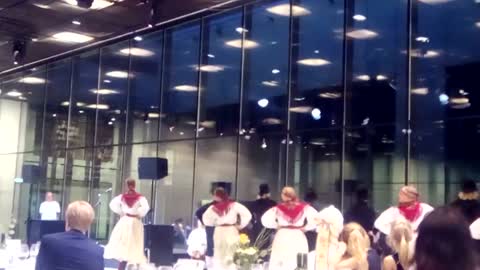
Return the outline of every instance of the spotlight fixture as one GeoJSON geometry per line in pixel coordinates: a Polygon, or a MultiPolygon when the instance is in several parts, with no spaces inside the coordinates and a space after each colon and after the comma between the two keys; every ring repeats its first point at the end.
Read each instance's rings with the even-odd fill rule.
{"type": "Polygon", "coordinates": [[[25,41],[15,40],[13,43],[12,51],[13,57],[13,63],[14,65],[18,65],[23,59],[25,56],[26,49],[26,45],[25,41]]]}
{"type": "Polygon", "coordinates": [[[152,28],[155,24],[155,21],[157,21],[159,13],[158,11],[159,9],[159,1],[157,0],[151,0],[147,2],[149,2],[151,3],[150,7],[149,20],[148,27],[152,28]]]}

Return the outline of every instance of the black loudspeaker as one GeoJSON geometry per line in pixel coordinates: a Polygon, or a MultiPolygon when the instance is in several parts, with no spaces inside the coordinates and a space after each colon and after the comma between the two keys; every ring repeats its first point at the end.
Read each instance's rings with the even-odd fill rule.
{"type": "Polygon", "coordinates": [[[138,172],[140,180],[160,180],[168,175],[168,159],[162,158],[140,157],[138,161],[138,172]]]}
{"type": "Polygon", "coordinates": [[[41,167],[37,165],[26,164],[22,166],[22,175],[23,183],[36,183],[41,182],[42,178],[42,171],[41,167]]]}
{"type": "Polygon", "coordinates": [[[145,225],[145,248],[148,248],[150,251],[150,261],[156,265],[172,265],[174,262],[173,250],[174,246],[174,231],[173,226],[169,225],[145,225]]]}

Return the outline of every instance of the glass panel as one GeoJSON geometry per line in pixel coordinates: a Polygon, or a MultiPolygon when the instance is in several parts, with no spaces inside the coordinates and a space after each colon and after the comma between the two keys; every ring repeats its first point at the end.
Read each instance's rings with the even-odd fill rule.
{"type": "Polygon", "coordinates": [[[254,200],[258,194],[260,184],[269,184],[273,199],[278,200],[281,188],[285,185],[285,181],[286,141],[285,136],[267,136],[263,137],[253,134],[240,137],[239,148],[237,195],[239,200],[254,200]]]}
{"type": "Polygon", "coordinates": [[[136,51],[130,49],[128,41],[102,48],[100,53],[101,57],[100,61],[101,65],[100,69],[101,73],[100,79],[99,88],[95,87],[89,94],[93,96],[98,95],[96,133],[96,145],[105,145],[118,144],[124,142],[125,130],[125,119],[128,93],[128,89],[129,67],[129,56],[134,57],[138,57],[136,51]]]}
{"type": "Polygon", "coordinates": [[[137,142],[156,141],[158,138],[158,134],[160,114],[160,93],[163,41],[163,32],[159,32],[144,37],[139,41],[134,40],[132,44],[132,52],[138,51],[138,56],[131,59],[130,98],[129,104],[130,108],[130,112],[127,138],[128,142],[137,142]]]}
{"type": "MultiPolygon", "coordinates": [[[[202,137],[211,136],[216,136],[220,134],[229,135],[235,134],[238,130],[239,114],[241,55],[241,50],[227,46],[228,42],[242,37],[242,14],[240,9],[235,11],[206,19],[204,23],[204,28],[202,62],[200,68],[202,85],[200,95],[200,122],[198,135],[202,137]]],[[[199,68],[195,66],[192,68],[199,68]]]]}
{"type": "Polygon", "coordinates": [[[304,197],[308,192],[314,191],[318,198],[316,201],[309,201],[308,197],[306,199],[318,210],[330,204],[340,207],[341,195],[340,167],[341,151],[341,134],[340,130],[320,130],[316,131],[292,134],[289,143],[288,176],[287,181],[288,185],[294,186],[299,192],[300,196],[304,197]]]}
{"type": "Polygon", "coordinates": [[[79,200],[89,201],[89,190],[91,178],[93,163],[93,148],[86,148],[82,149],[67,150],[67,159],[65,169],[65,180],[64,201],[69,202],[79,200]]]}
{"type": "Polygon", "coordinates": [[[296,0],[294,6],[295,10],[293,15],[293,35],[292,68],[292,88],[290,113],[291,117],[291,129],[310,129],[342,125],[343,109],[343,45],[344,1],[296,0]]]}
{"type": "MultiPolygon", "coordinates": [[[[280,14],[272,13],[271,10],[276,10],[278,6],[288,6],[289,1],[278,1],[264,4],[249,5],[245,15],[246,27],[245,39],[242,43],[245,50],[243,116],[242,125],[243,129],[241,133],[248,132],[252,130],[262,133],[282,130],[286,130],[288,97],[287,97],[289,41],[289,12],[280,14]]],[[[228,46],[237,47],[241,44],[240,39],[230,41],[228,46]]]]}
{"type": "Polygon", "coordinates": [[[166,30],[165,35],[165,60],[162,99],[162,106],[160,136],[161,140],[170,139],[191,138],[195,136],[195,130],[197,113],[198,72],[194,67],[198,65],[199,59],[200,24],[196,22],[166,30]]]}
{"type": "Polygon", "coordinates": [[[80,55],[73,58],[73,67],[72,98],[70,126],[68,128],[68,139],[69,137],[68,147],[73,148],[87,146],[92,146],[94,142],[94,130],[96,117],[97,99],[96,89],[98,88],[99,52],[97,50],[80,55]]]}

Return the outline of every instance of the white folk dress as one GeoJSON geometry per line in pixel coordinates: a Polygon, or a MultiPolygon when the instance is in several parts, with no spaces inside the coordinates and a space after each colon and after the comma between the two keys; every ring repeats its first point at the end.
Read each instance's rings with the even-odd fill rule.
{"type": "Polygon", "coordinates": [[[121,262],[127,261],[130,264],[145,264],[147,260],[144,254],[144,226],[141,220],[147,213],[150,209],[148,202],[142,195],[130,208],[122,199],[122,195],[119,195],[112,200],[110,204],[110,209],[115,213],[121,216],[120,220],[116,224],[111,234],[109,242],[105,248],[105,253],[104,257],[108,259],[115,259],[121,262]]]}
{"type": "Polygon", "coordinates": [[[203,222],[205,226],[215,227],[214,236],[214,260],[213,262],[215,270],[232,270],[236,269],[233,260],[234,254],[239,242],[239,229],[245,228],[251,220],[252,216],[249,210],[243,205],[237,202],[232,202],[223,215],[219,215],[214,209],[214,205],[210,206],[203,215],[203,222]],[[238,223],[238,217],[240,217],[240,221],[238,223]]]}
{"type": "Polygon", "coordinates": [[[269,270],[291,270],[296,268],[297,262],[297,254],[299,253],[308,254],[309,249],[307,239],[303,231],[314,230],[316,226],[315,219],[317,212],[313,207],[306,205],[293,222],[283,214],[281,210],[276,206],[267,211],[262,217],[261,220],[264,227],[277,230],[272,245],[272,250],[269,265],[269,270]]]}
{"type": "MultiPolygon", "coordinates": [[[[389,235],[391,228],[392,224],[398,219],[403,217],[403,216],[398,207],[391,207],[385,211],[375,220],[374,227],[386,235],[389,235]]],[[[411,222],[412,228],[416,235],[419,225],[428,214],[435,209],[431,206],[424,203],[420,203],[421,212],[417,219],[411,222]]]]}

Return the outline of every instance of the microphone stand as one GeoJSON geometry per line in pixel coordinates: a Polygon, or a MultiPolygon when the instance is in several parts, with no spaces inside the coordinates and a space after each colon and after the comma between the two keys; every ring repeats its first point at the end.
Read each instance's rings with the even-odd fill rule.
{"type": "MultiPolygon", "coordinates": [[[[102,204],[102,195],[110,192],[113,190],[110,188],[106,190],[97,194],[97,200],[93,207],[95,211],[95,218],[96,222],[95,231],[95,238],[97,239],[99,227],[100,225],[100,218],[99,220],[100,215],[100,211],[99,211],[102,204]]],[[[90,232],[89,230],[88,236],[90,237],[90,232]]]]}

